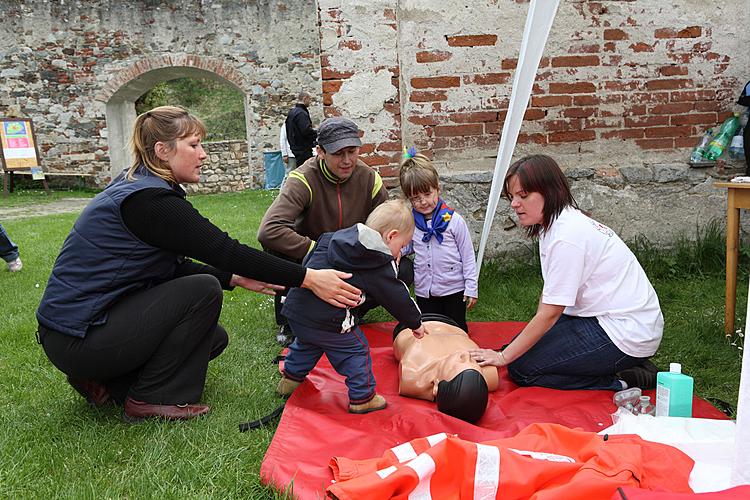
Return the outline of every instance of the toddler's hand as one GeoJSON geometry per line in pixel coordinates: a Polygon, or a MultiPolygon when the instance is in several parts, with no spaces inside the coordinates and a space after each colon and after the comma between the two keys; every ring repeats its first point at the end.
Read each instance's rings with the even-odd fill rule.
{"type": "Polygon", "coordinates": [[[466,305],[466,310],[471,310],[477,302],[477,298],[468,296],[464,296],[464,301],[466,305]]]}
{"type": "Polygon", "coordinates": [[[412,330],[413,335],[418,339],[421,339],[425,334],[429,334],[423,323],[418,329],[412,330]]]}

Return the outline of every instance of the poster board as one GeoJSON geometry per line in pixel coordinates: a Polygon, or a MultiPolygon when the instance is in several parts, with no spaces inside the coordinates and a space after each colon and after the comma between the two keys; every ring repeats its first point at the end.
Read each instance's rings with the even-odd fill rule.
{"type": "Polygon", "coordinates": [[[41,171],[41,164],[34,132],[32,120],[27,118],[0,118],[0,162],[4,171],[23,170],[33,169],[41,171]]]}

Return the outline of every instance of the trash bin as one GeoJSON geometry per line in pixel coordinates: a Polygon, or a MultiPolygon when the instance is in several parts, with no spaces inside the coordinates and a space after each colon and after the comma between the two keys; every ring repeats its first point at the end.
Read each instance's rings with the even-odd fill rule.
{"type": "Polygon", "coordinates": [[[280,150],[273,151],[264,151],[264,158],[265,180],[265,189],[278,189],[282,183],[285,173],[283,158],[280,150]]]}

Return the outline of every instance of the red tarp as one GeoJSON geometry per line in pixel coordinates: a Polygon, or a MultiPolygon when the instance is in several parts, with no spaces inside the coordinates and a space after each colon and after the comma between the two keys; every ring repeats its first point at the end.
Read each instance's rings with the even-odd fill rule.
{"type": "MultiPolygon", "coordinates": [[[[476,426],[438,412],[434,403],[398,396],[398,364],[392,353],[392,330],[395,323],[377,323],[362,326],[370,344],[378,392],[388,399],[388,409],[363,415],[354,415],[347,412],[348,400],[343,378],[335,372],[324,357],[305,381],[288,400],[279,425],[261,467],[261,481],[284,489],[293,481],[293,492],[301,499],[324,497],[324,491],[333,478],[328,463],[332,456],[343,456],[353,459],[364,459],[379,455],[387,449],[410,440],[442,432],[457,434],[462,439],[479,442],[513,436],[531,423],[558,423],[568,427],[597,432],[611,425],[611,413],[615,410],[611,391],[563,391],[540,388],[520,388],[511,382],[505,369],[500,369],[500,388],[490,395],[487,411],[476,426]]],[[[482,347],[498,349],[520,331],[525,323],[513,322],[491,323],[469,323],[470,337],[482,347]]],[[[693,416],[704,418],[727,418],[707,402],[696,398],[693,404],[693,416]]],[[[647,395],[653,396],[653,391],[645,391],[647,395]]]]}

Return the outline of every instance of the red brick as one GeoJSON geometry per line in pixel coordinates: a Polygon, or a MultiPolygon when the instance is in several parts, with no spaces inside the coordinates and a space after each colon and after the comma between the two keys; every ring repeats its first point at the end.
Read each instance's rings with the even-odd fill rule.
{"type": "Polygon", "coordinates": [[[644,104],[635,104],[630,106],[626,106],[625,110],[623,114],[626,116],[641,115],[645,115],[647,112],[647,106],[644,104]]]}
{"type": "Polygon", "coordinates": [[[327,80],[322,82],[322,89],[324,93],[335,93],[339,91],[343,82],[340,80],[327,80]]]}
{"type": "Polygon", "coordinates": [[[595,66],[600,66],[600,60],[598,56],[592,55],[585,56],[575,55],[573,56],[560,56],[552,58],[552,67],[572,67],[595,66]]]}
{"type": "Polygon", "coordinates": [[[698,91],[677,91],[671,93],[671,99],[673,102],[692,101],[697,101],[702,100],[706,101],[716,99],[716,92],[713,90],[700,90],[698,91]]]}
{"type": "Polygon", "coordinates": [[[628,128],[630,129],[625,129],[605,131],[601,132],[601,139],[619,139],[623,140],[630,139],[636,139],[644,137],[644,129],[640,128],[628,128]]]}
{"type": "Polygon", "coordinates": [[[570,106],[572,102],[572,97],[568,95],[556,95],[554,96],[532,96],[531,101],[531,106],[536,107],[545,107],[566,106],[570,106]]]}
{"type": "Polygon", "coordinates": [[[675,38],[677,35],[677,31],[671,28],[659,28],[654,31],[654,37],[658,39],[665,38],[675,38]]]}
{"type": "Polygon", "coordinates": [[[321,70],[321,76],[323,80],[341,79],[345,79],[349,78],[354,75],[354,71],[339,71],[332,69],[328,67],[322,67],[321,70]]]}
{"type": "Polygon", "coordinates": [[[361,50],[362,46],[361,42],[357,40],[343,40],[339,42],[338,47],[340,49],[348,48],[354,51],[361,50]]]}
{"type": "Polygon", "coordinates": [[[594,130],[581,130],[579,131],[556,132],[548,134],[548,142],[552,143],[569,142],[582,142],[596,140],[596,134],[594,130]]]}
{"type": "Polygon", "coordinates": [[[637,53],[646,52],[653,52],[654,50],[654,46],[644,42],[638,42],[630,45],[629,47],[632,51],[637,53]]]}
{"type": "MultiPolygon", "coordinates": [[[[530,121],[542,119],[546,117],[546,111],[542,109],[530,108],[526,110],[524,116],[524,120],[528,120],[530,121]]],[[[504,113],[507,114],[507,111],[504,113]]]]}
{"type": "Polygon", "coordinates": [[[699,140],[699,137],[695,136],[690,137],[682,137],[674,139],[674,148],[680,148],[695,147],[699,140]]]}
{"type": "Polygon", "coordinates": [[[333,104],[332,95],[334,94],[328,93],[323,93],[322,100],[323,105],[325,106],[329,106],[333,104]]]}
{"type": "Polygon", "coordinates": [[[669,116],[645,116],[636,118],[624,117],[624,125],[626,128],[649,127],[665,125],[669,124],[669,116]]]}
{"type": "Polygon", "coordinates": [[[463,82],[466,84],[490,85],[503,84],[508,82],[510,78],[510,73],[488,73],[484,74],[467,75],[463,76],[463,82]]]}
{"type": "Polygon", "coordinates": [[[412,123],[419,125],[423,125],[434,126],[438,124],[446,122],[446,118],[442,116],[432,115],[423,115],[421,116],[409,116],[407,120],[412,123]]]}
{"type": "Polygon", "coordinates": [[[699,26],[690,26],[692,27],[687,27],[681,30],[676,35],[681,38],[693,38],[700,37],[702,33],[702,28],[699,26]]]}
{"type": "Polygon", "coordinates": [[[604,52],[615,52],[616,48],[616,44],[613,42],[605,42],[603,46],[604,52]]]}
{"type": "Polygon", "coordinates": [[[524,143],[547,144],[547,137],[545,134],[537,133],[528,134],[526,133],[520,133],[516,142],[526,144],[524,143]]]}
{"type": "Polygon", "coordinates": [[[663,76],[683,76],[688,74],[688,68],[684,66],[670,65],[668,66],[663,66],[658,69],[659,73],[663,76]]]}
{"type": "Polygon", "coordinates": [[[693,134],[692,133],[692,127],[687,125],[681,126],[645,128],[645,138],[679,137],[693,134]]]}
{"type": "Polygon", "coordinates": [[[671,118],[671,125],[703,124],[707,124],[712,125],[717,123],[717,113],[692,113],[681,115],[673,115],[671,118]]]}
{"type": "Polygon", "coordinates": [[[365,155],[363,154],[368,154],[373,152],[375,148],[375,145],[371,143],[364,143],[360,148],[360,154],[365,155]]]}
{"type": "Polygon", "coordinates": [[[501,65],[501,69],[515,69],[517,66],[517,60],[518,59],[515,58],[511,59],[506,59],[502,60],[501,65]]]}
{"type": "Polygon", "coordinates": [[[586,43],[580,43],[582,44],[573,45],[569,48],[568,52],[577,54],[582,53],[599,53],[601,48],[599,44],[593,43],[588,44],[586,43]]]}
{"type": "Polygon", "coordinates": [[[328,55],[321,55],[320,58],[321,67],[323,67],[324,68],[329,66],[330,64],[330,56],[328,55]]]}
{"type": "Polygon", "coordinates": [[[589,117],[595,114],[598,108],[584,108],[570,107],[563,110],[563,116],[570,118],[584,118],[589,117]]]}
{"type": "Polygon", "coordinates": [[[624,31],[620,29],[616,29],[612,28],[613,29],[604,29],[604,40],[628,40],[628,34],[624,31]]]}
{"type": "Polygon", "coordinates": [[[481,35],[469,35],[447,36],[446,38],[449,46],[459,47],[476,46],[495,46],[497,39],[497,35],[491,34],[483,34],[481,35]]]}
{"type": "Polygon", "coordinates": [[[658,104],[650,108],[650,113],[655,115],[668,114],[674,114],[687,113],[693,111],[693,104],[689,102],[685,102],[681,103],[674,103],[658,104]]]}
{"type": "Polygon", "coordinates": [[[412,102],[422,102],[443,101],[447,101],[447,96],[445,91],[438,90],[436,91],[412,91],[408,99],[412,102]]]}
{"type": "Polygon", "coordinates": [[[444,51],[436,50],[431,51],[420,51],[416,53],[416,61],[419,63],[424,63],[439,62],[448,60],[452,57],[452,53],[444,51]]]}
{"type": "Polygon", "coordinates": [[[504,122],[498,121],[494,122],[488,122],[484,124],[484,134],[490,134],[494,135],[498,134],[501,130],[504,122]]]}
{"type": "Polygon", "coordinates": [[[670,138],[663,138],[661,139],[636,139],[635,142],[637,145],[643,149],[674,149],[674,140],[670,138]]]}
{"type": "Polygon", "coordinates": [[[396,14],[394,9],[393,9],[388,8],[384,9],[383,14],[384,18],[395,21],[396,19],[396,14]]]}
{"type": "Polygon", "coordinates": [[[369,166],[372,167],[384,165],[388,165],[392,163],[391,158],[387,156],[375,154],[370,154],[364,155],[360,154],[360,159],[369,166]]]}
{"type": "Polygon", "coordinates": [[[460,78],[457,76],[439,76],[437,77],[415,77],[411,79],[411,84],[413,88],[423,89],[426,88],[441,88],[460,87],[460,78]]]}
{"type": "Polygon", "coordinates": [[[695,110],[701,112],[717,112],[722,110],[722,103],[718,101],[695,101],[695,110]]]}
{"type": "Polygon", "coordinates": [[[340,110],[334,106],[324,106],[323,110],[324,112],[324,116],[326,117],[330,117],[341,116],[342,114],[340,110]]]}
{"type": "Polygon", "coordinates": [[[660,79],[658,80],[651,80],[646,83],[646,89],[651,90],[661,90],[678,89],[690,87],[693,83],[693,81],[689,79],[660,79]]]}
{"type": "Polygon", "coordinates": [[[402,151],[402,147],[400,142],[392,142],[383,142],[377,145],[377,151],[385,151],[389,152],[398,151],[402,151]]]}
{"type": "Polygon", "coordinates": [[[435,127],[435,135],[439,137],[452,136],[475,135],[481,135],[483,132],[483,128],[482,124],[464,124],[462,125],[439,125],[435,127]]]}
{"type": "Polygon", "coordinates": [[[577,106],[583,106],[598,105],[600,101],[598,97],[594,95],[577,95],[573,97],[573,104],[577,106]]]}
{"type": "Polygon", "coordinates": [[[600,83],[600,86],[609,91],[613,91],[620,92],[625,91],[630,92],[642,89],[642,82],[634,80],[629,81],[623,80],[617,80],[615,81],[605,81],[600,83]]]}
{"type": "Polygon", "coordinates": [[[453,123],[471,123],[490,122],[498,120],[498,112],[480,111],[476,112],[452,113],[447,116],[453,123]]]}
{"type": "Polygon", "coordinates": [[[551,94],[565,94],[588,93],[593,93],[596,91],[596,87],[593,83],[587,82],[579,82],[577,83],[550,83],[549,89],[551,94]]]}

